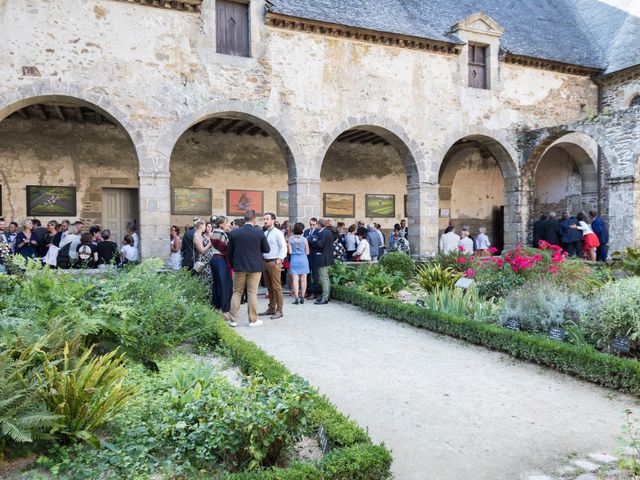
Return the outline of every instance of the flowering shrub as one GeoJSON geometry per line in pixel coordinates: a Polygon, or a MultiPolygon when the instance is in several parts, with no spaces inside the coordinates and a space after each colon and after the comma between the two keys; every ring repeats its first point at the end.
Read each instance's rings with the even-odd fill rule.
{"type": "Polygon", "coordinates": [[[528,280],[558,275],[562,270],[565,263],[565,254],[560,247],[541,240],[539,249],[524,248],[520,246],[513,250],[507,252],[501,257],[481,257],[471,256],[460,263],[465,266],[464,277],[476,279],[480,294],[486,297],[504,297],[513,289],[521,286],[528,280]]]}

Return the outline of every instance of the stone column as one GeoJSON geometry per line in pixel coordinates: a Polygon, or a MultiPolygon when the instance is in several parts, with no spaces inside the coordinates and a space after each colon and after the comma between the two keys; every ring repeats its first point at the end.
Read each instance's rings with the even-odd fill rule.
{"type": "Polygon", "coordinates": [[[301,222],[306,225],[310,217],[316,217],[318,218],[322,216],[322,207],[320,191],[320,179],[299,178],[289,180],[289,220],[295,222],[301,222]]]}
{"type": "Polygon", "coordinates": [[[504,178],[504,249],[508,250],[516,248],[520,244],[527,245],[527,228],[529,221],[530,210],[527,199],[528,197],[526,188],[520,185],[520,179],[517,177],[504,178]]]}
{"type": "Polygon", "coordinates": [[[609,195],[608,214],[609,224],[609,252],[640,244],[640,218],[637,213],[640,213],[640,192],[637,192],[638,187],[633,176],[624,176],[626,177],[608,178],[609,195]]]}
{"type": "Polygon", "coordinates": [[[439,205],[438,184],[424,182],[407,185],[408,199],[407,211],[408,215],[409,239],[412,256],[417,259],[424,260],[437,254],[438,250],[438,211],[439,205]]]}
{"type": "Polygon", "coordinates": [[[140,183],[139,192],[140,224],[141,249],[143,258],[156,257],[168,258],[170,254],[170,245],[168,239],[168,233],[171,223],[170,176],[168,172],[147,173],[139,172],[139,179],[140,183]]]}

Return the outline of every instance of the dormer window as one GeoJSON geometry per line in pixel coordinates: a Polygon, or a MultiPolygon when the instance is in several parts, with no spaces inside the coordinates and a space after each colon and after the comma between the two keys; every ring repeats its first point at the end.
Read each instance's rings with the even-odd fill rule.
{"type": "Polygon", "coordinates": [[[216,49],[217,53],[238,56],[250,57],[249,13],[249,4],[225,0],[216,0],[216,49]]]}
{"type": "Polygon", "coordinates": [[[630,107],[640,107],[640,94],[634,96],[630,103],[630,107]]]}
{"type": "Polygon", "coordinates": [[[484,89],[487,89],[487,60],[488,56],[487,53],[488,47],[474,44],[468,44],[468,53],[469,87],[484,89]]]}

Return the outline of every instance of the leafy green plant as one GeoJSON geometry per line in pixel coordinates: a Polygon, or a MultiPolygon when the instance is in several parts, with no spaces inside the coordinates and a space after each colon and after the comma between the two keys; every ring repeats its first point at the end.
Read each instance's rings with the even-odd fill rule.
{"type": "Polygon", "coordinates": [[[171,404],[179,410],[185,407],[187,404],[200,399],[203,391],[209,387],[215,377],[215,369],[209,365],[198,365],[191,368],[185,368],[173,373],[167,382],[171,388],[170,393],[171,404]]]}
{"type": "Polygon", "coordinates": [[[336,285],[345,284],[354,280],[355,278],[355,268],[344,263],[336,260],[331,268],[330,275],[331,283],[336,285]]]}
{"type": "Polygon", "coordinates": [[[63,364],[45,362],[42,375],[37,375],[40,383],[38,393],[52,412],[62,416],[52,431],[69,438],[85,441],[96,447],[100,447],[100,442],[93,432],[101,425],[112,418],[123,409],[136,393],[136,388],[123,386],[122,381],[127,373],[122,358],[116,356],[117,350],[103,356],[91,359],[92,348],[88,349],[76,360],[70,359],[68,345],[65,345],[63,364]]]}
{"type": "Polygon", "coordinates": [[[624,249],[622,253],[616,252],[614,255],[621,257],[622,263],[622,268],[626,271],[630,272],[634,275],[640,275],[640,248],[631,248],[629,247],[624,249]]]}
{"type": "Polygon", "coordinates": [[[398,252],[391,252],[384,255],[380,258],[379,263],[383,269],[389,273],[399,275],[408,280],[414,275],[415,269],[415,263],[408,254],[398,252]]]}
{"type": "Polygon", "coordinates": [[[0,345],[0,462],[3,458],[6,446],[9,441],[19,443],[32,442],[38,439],[48,438],[48,432],[55,424],[59,417],[50,413],[43,402],[36,394],[37,382],[32,372],[33,357],[36,352],[32,349],[28,349],[21,352],[5,349],[6,345],[0,345]]]}
{"type": "Polygon", "coordinates": [[[532,281],[519,288],[512,291],[505,300],[504,309],[500,317],[500,324],[505,325],[510,321],[517,321],[523,330],[547,332],[551,327],[561,327],[566,322],[580,323],[581,318],[589,311],[590,305],[584,298],[563,288],[548,282],[532,281]]]}
{"type": "Polygon", "coordinates": [[[616,336],[628,336],[634,341],[640,341],[640,277],[631,277],[626,279],[608,283],[600,289],[597,296],[594,300],[594,305],[588,317],[587,327],[594,338],[600,339],[603,347],[616,336]]]}
{"type": "Polygon", "coordinates": [[[463,276],[451,267],[444,267],[438,263],[429,263],[421,265],[417,268],[417,280],[419,285],[428,292],[431,292],[438,288],[453,287],[457,280],[463,276]]]}
{"type": "Polygon", "coordinates": [[[390,274],[385,271],[381,271],[376,274],[367,277],[360,286],[362,290],[373,295],[388,298],[393,298],[398,291],[406,285],[406,281],[401,277],[396,274],[390,274]]]}
{"type": "Polygon", "coordinates": [[[445,286],[443,287],[436,287],[425,300],[425,307],[431,310],[454,316],[468,316],[477,321],[487,322],[495,319],[499,308],[494,301],[486,301],[479,297],[477,290],[473,287],[466,290],[454,287],[445,286]]]}

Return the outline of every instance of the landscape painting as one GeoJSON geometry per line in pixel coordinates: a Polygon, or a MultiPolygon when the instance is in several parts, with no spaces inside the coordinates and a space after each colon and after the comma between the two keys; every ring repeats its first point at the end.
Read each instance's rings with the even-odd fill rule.
{"type": "Polygon", "coordinates": [[[244,190],[227,190],[227,215],[232,216],[242,216],[247,210],[254,210],[258,216],[264,214],[264,191],[244,190]]]}
{"type": "Polygon", "coordinates": [[[395,217],[395,195],[391,194],[366,194],[365,199],[365,217],[374,217],[391,218],[395,217]]]}
{"type": "Polygon", "coordinates": [[[207,188],[172,188],[172,214],[177,215],[198,215],[209,216],[212,212],[212,190],[207,188]]]}
{"type": "Polygon", "coordinates": [[[276,215],[279,217],[284,218],[289,216],[289,191],[278,191],[277,194],[276,215]]]}
{"type": "Polygon", "coordinates": [[[324,196],[324,216],[328,217],[351,218],[355,217],[355,194],[325,193],[324,196]]]}
{"type": "Polygon", "coordinates": [[[33,217],[40,216],[55,216],[68,217],[76,216],[76,187],[44,186],[26,186],[27,198],[27,216],[33,217]]]}

